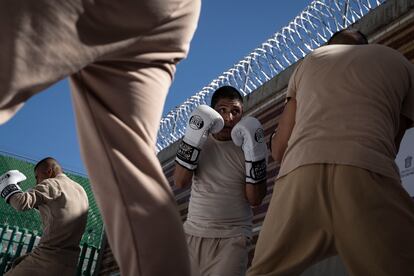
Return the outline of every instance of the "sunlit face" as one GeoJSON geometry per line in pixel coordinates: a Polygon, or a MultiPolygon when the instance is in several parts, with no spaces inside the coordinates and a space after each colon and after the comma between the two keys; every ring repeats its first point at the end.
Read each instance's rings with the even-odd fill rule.
{"type": "Polygon", "coordinates": [[[214,108],[223,118],[224,122],[224,128],[220,132],[212,135],[217,139],[222,141],[231,140],[231,132],[234,126],[241,120],[243,112],[243,107],[242,102],[236,99],[231,99],[223,98],[218,100],[214,108]]]}

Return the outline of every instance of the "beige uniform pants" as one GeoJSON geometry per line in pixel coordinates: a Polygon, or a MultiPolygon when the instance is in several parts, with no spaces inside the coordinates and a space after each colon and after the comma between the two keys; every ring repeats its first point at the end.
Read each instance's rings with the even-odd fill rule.
{"type": "Polygon", "coordinates": [[[189,250],[192,276],[244,276],[246,272],[250,242],[250,239],[242,235],[234,237],[224,238],[205,238],[186,234],[186,237],[189,250]]]}
{"type": "Polygon", "coordinates": [[[36,254],[32,253],[25,255],[21,256],[14,261],[12,267],[4,276],[57,276],[55,275],[64,276],[73,276],[76,274],[77,268],[76,266],[67,264],[54,259],[47,259],[40,255],[36,254]]]}
{"type": "Polygon", "coordinates": [[[280,275],[299,275],[309,266],[329,256],[338,254],[342,259],[350,275],[365,276],[375,276],[414,275],[414,205],[412,199],[397,180],[385,177],[356,167],[328,164],[317,164],[300,167],[277,181],[257,244],[252,266],[248,271],[247,275],[275,276],[280,275]]]}
{"type": "Polygon", "coordinates": [[[186,56],[198,19],[200,6],[200,0],[153,0],[149,1],[123,0],[38,0],[34,1],[18,0],[0,0],[0,124],[8,120],[29,97],[70,74],[81,150],[104,221],[109,242],[123,276],[190,275],[188,254],[180,219],[174,199],[155,153],[156,136],[165,98],[173,77],[176,63],[186,56]]]}

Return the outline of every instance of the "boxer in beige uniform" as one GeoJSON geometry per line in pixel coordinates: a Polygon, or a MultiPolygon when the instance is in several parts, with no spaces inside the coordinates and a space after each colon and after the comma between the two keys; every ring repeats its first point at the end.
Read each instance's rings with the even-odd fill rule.
{"type": "Polygon", "coordinates": [[[189,250],[193,276],[240,276],[245,274],[250,241],[252,233],[252,213],[251,206],[256,206],[260,204],[266,192],[266,165],[267,149],[263,139],[263,129],[258,120],[252,117],[243,117],[243,101],[241,96],[235,88],[228,86],[224,86],[215,91],[212,97],[211,107],[204,105],[198,107],[191,115],[187,126],[186,133],[180,145],[176,158],[177,164],[175,171],[175,184],[179,187],[185,187],[191,185],[191,194],[187,219],[184,225],[189,250]]]}
{"type": "Polygon", "coordinates": [[[398,169],[394,161],[405,130],[414,126],[414,66],[399,52],[381,45],[368,45],[365,37],[360,32],[345,30],[334,35],[327,46],[320,47],[306,57],[297,67],[291,77],[287,92],[288,100],[279,123],[277,134],[273,140],[272,154],[275,160],[281,161],[281,167],[266,217],[258,240],[252,265],[248,272],[249,276],[300,275],[308,266],[330,256],[338,254],[346,265],[349,275],[372,275],[379,276],[414,275],[414,203],[402,186],[398,169]]]}
{"type": "Polygon", "coordinates": [[[75,275],[80,251],[79,244],[86,226],[88,209],[88,199],[83,187],[66,176],[56,160],[50,157],[42,160],[36,165],[34,170],[37,184],[31,189],[26,192],[21,191],[17,184],[27,178],[23,174],[15,170],[10,171],[0,177],[1,194],[12,207],[19,211],[34,209],[39,210],[43,227],[43,234],[38,244],[33,251],[16,259],[11,268],[5,275],[10,276],[46,276],[51,275],[71,276],[75,275]]]}
{"type": "Polygon", "coordinates": [[[0,2],[0,123],[6,122],[30,97],[65,77],[70,76],[71,85],[81,151],[91,182],[96,200],[102,214],[109,243],[123,276],[189,276],[188,254],[181,222],[174,198],[155,153],[156,136],[166,96],[174,75],[176,64],[187,55],[189,45],[197,24],[201,0],[99,0],[39,0],[33,1],[5,0],[0,2]]]}

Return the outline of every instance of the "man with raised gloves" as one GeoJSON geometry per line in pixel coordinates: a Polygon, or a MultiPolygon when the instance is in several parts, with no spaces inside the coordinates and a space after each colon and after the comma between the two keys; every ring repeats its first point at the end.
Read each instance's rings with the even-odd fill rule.
{"type": "Polygon", "coordinates": [[[248,251],[252,233],[252,206],[259,206],[266,193],[266,164],[267,150],[263,138],[263,129],[257,119],[250,117],[242,118],[243,112],[243,98],[237,90],[230,86],[223,86],[214,92],[211,102],[211,107],[204,105],[200,106],[191,114],[184,137],[179,147],[176,159],[177,163],[174,175],[176,186],[181,188],[191,186],[191,194],[187,219],[184,226],[190,257],[192,276],[216,275],[231,276],[244,275],[247,265],[248,251]]]}
{"type": "Polygon", "coordinates": [[[80,251],[79,244],[86,226],[88,209],[88,199],[83,187],[65,175],[61,167],[55,159],[48,157],[37,163],[34,170],[37,185],[25,192],[17,185],[27,178],[24,174],[16,170],[11,170],[0,176],[0,192],[3,199],[18,211],[23,211],[33,209],[39,210],[43,227],[43,233],[38,245],[29,253],[14,260],[12,267],[5,276],[50,275],[71,276],[75,275],[80,251]]]}

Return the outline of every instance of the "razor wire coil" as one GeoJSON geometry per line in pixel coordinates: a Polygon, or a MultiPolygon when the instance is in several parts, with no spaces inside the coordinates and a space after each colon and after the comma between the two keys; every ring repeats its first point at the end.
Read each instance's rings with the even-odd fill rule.
{"type": "Polygon", "coordinates": [[[181,104],[170,111],[161,119],[157,138],[156,151],[159,152],[181,138],[184,134],[188,118],[194,108],[201,104],[207,104],[213,92],[218,88],[225,85],[229,85],[238,89],[244,96],[252,92],[294,63],[325,43],[335,32],[346,28],[386,1],[387,0],[314,0],[296,17],[231,68],[223,73],[181,104]]]}

